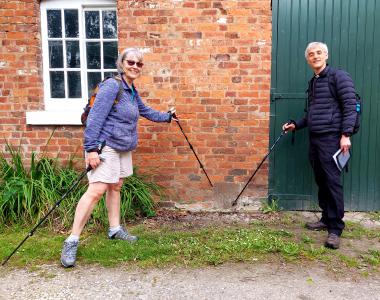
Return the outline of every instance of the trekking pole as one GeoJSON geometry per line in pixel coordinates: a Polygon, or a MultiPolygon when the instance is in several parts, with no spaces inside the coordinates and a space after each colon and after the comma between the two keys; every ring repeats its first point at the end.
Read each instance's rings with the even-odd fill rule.
{"type": "Polygon", "coordinates": [[[264,162],[271,153],[280,139],[287,133],[286,131],[282,131],[281,135],[279,136],[271,147],[269,151],[262,160],[252,175],[247,182],[244,187],[233,202],[232,201],[232,206],[235,206],[237,203],[237,201],[248,185],[260,168],[264,162]]]}
{"type": "Polygon", "coordinates": [[[188,138],[184,132],[182,127],[178,119],[176,118],[175,120],[179,127],[186,140],[189,145],[190,148],[194,154],[196,158],[197,159],[200,166],[206,176],[211,187],[213,187],[213,185],[203,165],[199,159],[192,145],[188,139],[188,138]]]}
{"type": "MultiPolygon", "coordinates": [[[[28,234],[21,242],[5,260],[3,261],[2,266],[4,266],[13,255],[23,244],[29,237],[33,236],[33,235],[36,230],[47,218],[54,210],[54,209],[60,205],[60,204],[70,192],[76,188],[79,183],[88,172],[92,170],[92,168],[90,164],[86,169],[86,170],[82,172],[76,181],[66,192],[55,204],[48,212],[38,223],[28,234]]],[[[101,158],[99,159],[102,161],[105,159],[101,158]]]]}

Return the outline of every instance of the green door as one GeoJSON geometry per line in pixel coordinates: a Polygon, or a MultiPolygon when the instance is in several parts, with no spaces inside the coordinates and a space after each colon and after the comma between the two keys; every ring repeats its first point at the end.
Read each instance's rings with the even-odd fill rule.
{"type": "MultiPolygon", "coordinates": [[[[364,100],[363,106],[362,125],[360,132],[352,138],[352,158],[348,171],[343,177],[346,210],[357,211],[367,211],[380,210],[380,10],[380,0],[273,0],[273,34],[271,100],[271,139],[272,143],[281,132],[281,125],[289,119],[298,119],[304,114],[307,83],[312,74],[305,60],[304,52],[308,43],[314,41],[324,41],[329,47],[329,62],[332,66],[344,69],[351,74],[358,92],[364,100]]],[[[308,133],[306,129],[296,133],[293,146],[291,142],[291,134],[287,134],[270,157],[269,197],[278,199],[281,207],[287,209],[304,210],[316,208],[317,202],[316,187],[308,158],[308,133]]]]}

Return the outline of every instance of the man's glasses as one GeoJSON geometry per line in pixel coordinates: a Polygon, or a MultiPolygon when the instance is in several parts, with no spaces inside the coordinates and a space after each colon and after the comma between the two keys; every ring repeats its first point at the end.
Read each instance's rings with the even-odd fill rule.
{"type": "Polygon", "coordinates": [[[136,65],[138,68],[142,68],[144,64],[142,62],[138,62],[131,60],[126,60],[127,64],[130,66],[134,66],[136,63],[136,65]]]}

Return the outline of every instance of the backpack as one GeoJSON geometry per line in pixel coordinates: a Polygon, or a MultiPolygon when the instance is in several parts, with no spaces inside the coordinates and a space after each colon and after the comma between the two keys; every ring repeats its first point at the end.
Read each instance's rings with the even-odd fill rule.
{"type": "MultiPolygon", "coordinates": [[[[352,134],[356,134],[359,130],[361,124],[362,106],[363,102],[359,94],[355,92],[356,102],[356,114],[357,112],[355,123],[352,134]]],[[[328,84],[330,91],[331,95],[336,99],[337,99],[336,86],[336,78],[335,80],[336,69],[331,68],[328,76],[328,84]],[[332,86],[336,87],[333,89],[330,87],[332,86]]]]}
{"type": "Polygon", "coordinates": [[[91,97],[88,100],[88,102],[84,108],[84,110],[82,114],[81,115],[81,122],[85,127],[86,125],[88,116],[92,107],[93,107],[99,87],[100,83],[102,83],[111,78],[115,79],[118,82],[119,88],[116,98],[113,105],[116,105],[119,101],[124,91],[121,78],[120,76],[115,76],[111,77],[106,77],[99,83],[96,86],[93,90],[91,97]]]}

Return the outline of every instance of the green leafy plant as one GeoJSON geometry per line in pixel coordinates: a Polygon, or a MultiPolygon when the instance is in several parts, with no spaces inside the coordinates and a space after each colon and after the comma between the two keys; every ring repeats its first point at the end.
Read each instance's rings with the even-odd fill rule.
{"type": "MultiPolygon", "coordinates": [[[[137,216],[142,217],[152,217],[156,215],[156,204],[153,199],[153,196],[158,196],[161,198],[163,195],[164,188],[151,180],[149,175],[138,173],[138,169],[136,166],[134,169],[133,175],[125,179],[124,183],[121,189],[121,214],[122,218],[133,219],[137,216]]],[[[106,217],[107,213],[106,205],[104,199],[101,199],[98,205],[95,209],[92,215],[92,220],[94,223],[98,223],[105,226],[107,223],[106,217]]]]}
{"type": "Polygon", "coordinates": [[[262,206],[260,210],[265,214],[278,212],[281,210],[279,206],[278,200],[273,198],[274,199],[269,199],[268,201],[264,201],[262,202],[262,206]]]}
{"type": "MultiPolygon", "coordinates": [[[[79,176],[79,172],[74,167],[74,158],[70,159],[66,166],[62,166],[56,158],[48,158],[44,152],[40,158],[33,152],[29,161],[22,156],[21,147],[15,148],[6,142],[6,151],[0,153],[0,224],[36,224],[73,184],[79,176]]],[[[162,196],[162,187],[151,181],[147,175],[138,174],[136,168],[133,175],[126,179],[121,191],[121,218],[133,218],[137,216],[145,216],[149,217],[155,215],[155,204],[153,199],[154,195],[162,196]]],[[[53,225],[66,227],[71,224],[75,212],[76,204],[87,188],[87,181],[83,180],[62,202],[47,221],[53,225]]],[[[92,223],[104,225],[108,223],[107,212],[104,199],[101,199],[92,216],[92,223]]]]}
{"type": "Polygon", "coordinates": [[[311,201],[310,206],[310,210],[315,212],[319,212],[320,210],[320,208],[318,202],[314,201],[311,201]]]}
{"type": "Polygon", "coordinates": [[[63,173],[58,167],[57,160],[45,157],[38,159],[35,153],[32,153],[28,168],[24,161],[20,148],[15,149],[6,142],[6,148],[9,154],[7,159],[6,153],[0,153],[0,219],[3,224],[8,223],[32,223],[39,217],[48,210],[51,203],[54,203],[63,190],[67,185],[64,180],[65,176],[58,176],[63,173]]]}
{"type": "Polygon", "coordinates": [[[375,212],[370,212],[369,215],[371,220],[376,222],[380,222],[380,211],[373,211],[375,212]]]}

